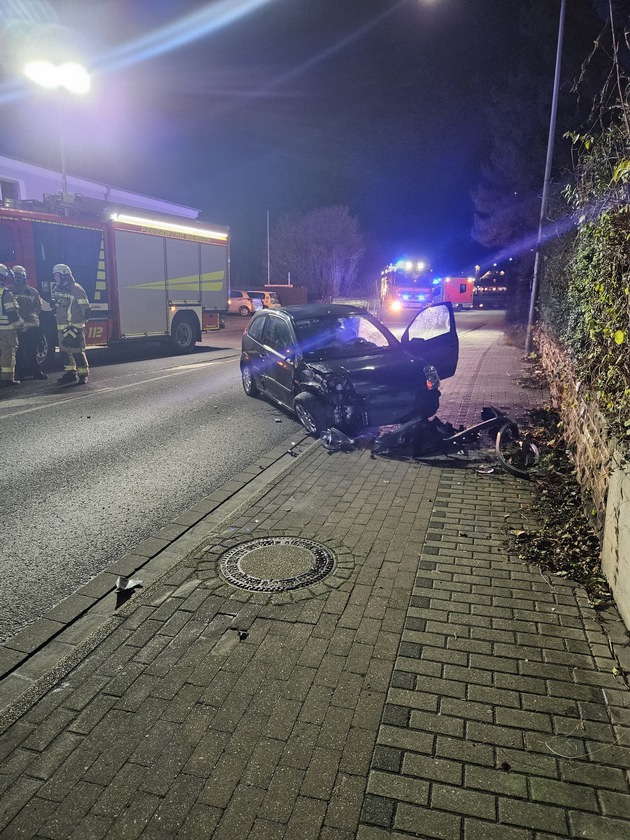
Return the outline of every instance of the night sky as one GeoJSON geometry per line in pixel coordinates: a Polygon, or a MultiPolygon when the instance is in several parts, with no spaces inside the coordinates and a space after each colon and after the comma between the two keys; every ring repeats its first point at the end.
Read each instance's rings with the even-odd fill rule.
{"type": "MultiPolygon", "coordinates": [[[[472,240],[473,207],[470,192],[478,182],[490,141],[484,108],[492,85],[501,85],[522,53],[523,7],[540,11],[539,49],[546,56],[550,99],[560,0],[218,0],[206,3],[176,0],[3,0],[0,9],[2,67],[0,152],[51,167],[59,166],[59,149],[52,96],[17,83],[20,60],[42,42],[70,58],[76,52],[93,72],[93,90],[87,99],[70,99],[64,104],[67,169],[70,173],[200,208],[202,219],[231,226],[233,241],[233,285],[255,286],[265,279],[266,213],[273,224],[279,215],[335,204],[347,205],[360,222],[369,246],[364,272],[406,255],[427,258],[438,272],[466,272],[487,252],[472,240]],[[244,6],[250,10],[216,29],[212,20],[244,6]]],[[[570,0],[565,38],[593,42],[602,23],[584,15],[596,0],[570,0]]]]}

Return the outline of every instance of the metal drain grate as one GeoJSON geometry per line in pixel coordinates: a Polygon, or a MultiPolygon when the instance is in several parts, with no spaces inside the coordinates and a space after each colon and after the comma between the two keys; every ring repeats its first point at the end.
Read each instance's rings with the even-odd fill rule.
{"type": "Polygon", "coordinates": [[[326,546],[309,539],[290,537],[267,537],[253,540],[235,547],[227,551],[220,560],[219,567],[220,574],[228,583],[245,590],[261,592],[281,592],[304,588],[321,580],[333,570],[335,563],[335,556],[326,546]]]}

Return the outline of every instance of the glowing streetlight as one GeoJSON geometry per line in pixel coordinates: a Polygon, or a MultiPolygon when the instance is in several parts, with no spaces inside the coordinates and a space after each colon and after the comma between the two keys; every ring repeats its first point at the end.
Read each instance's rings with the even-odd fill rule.
{"type": "MultiPolygon", "coordinates": [[[[90,77],[85,68],[79,64],[70,62],[56,65],[48,61],[34,61],[25,65],[24,72],[29,79],[40,86],[50,90],[61,89],[77,95],[84,95],[90,90],[90,77]]],[[[65,159],[65,149],[63,127],[63,116],[61,112],[61,103],[59,99],[59,129],[62,189],[63,194],[67,193],[67,183],[65,159]]]]}

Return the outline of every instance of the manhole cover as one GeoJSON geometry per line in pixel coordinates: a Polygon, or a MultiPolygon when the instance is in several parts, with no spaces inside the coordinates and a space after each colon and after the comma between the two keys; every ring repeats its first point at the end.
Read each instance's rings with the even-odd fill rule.
{"type": "Polygon", "coordinates": [[[222,557],[219,564],[220,573],[225,580],[235,586],[245,590],[264,592],[280,592],[302,588],[322,580],[334,569],[335,556],[327,547],[312,540],[292,537],[268,537],[253,540],[230,549],[222,557]]]}

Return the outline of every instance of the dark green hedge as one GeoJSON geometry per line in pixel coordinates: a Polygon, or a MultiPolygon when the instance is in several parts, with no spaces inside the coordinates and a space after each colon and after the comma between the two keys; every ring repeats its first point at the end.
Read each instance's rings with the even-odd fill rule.
{"type": "Polygon", "coordinates": [[[577,374],[608,420],[614,433],[630,443],[630,135],[623,125],[606,129],[599,137],[573,137],[580,148],[574,182],[564,190],[564,216],[557,205],[554,209],[559,228],[564,232],[545,247],[539,304],[541,317],[563,343],[575,364],[577,374]]]}

